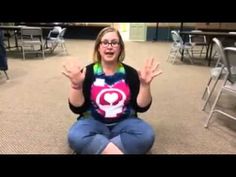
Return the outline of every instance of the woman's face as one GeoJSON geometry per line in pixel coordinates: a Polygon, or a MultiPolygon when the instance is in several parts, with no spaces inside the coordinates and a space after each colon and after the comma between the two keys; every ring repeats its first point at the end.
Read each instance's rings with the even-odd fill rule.
{"type": "Polygon", "coordinates": [[[101,39],[100,44],[98,50],[101,56],[101,60],[104,62],[116,62],[118,61],[118,57],[120,53],[120,43],[119,38],[116,32],[107,32],[101,39]]]}

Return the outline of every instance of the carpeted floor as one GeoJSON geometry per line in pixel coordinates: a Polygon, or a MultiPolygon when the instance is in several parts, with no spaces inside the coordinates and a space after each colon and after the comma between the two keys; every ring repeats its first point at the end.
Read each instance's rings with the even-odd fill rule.
{"type": "MultiPolygon", "coordinates": [[[[58,48],[53,55],[46,55],[44,61],[41,57],[34,58],[30,57],[23,61],[21,56],[14,51],[8,52],[8,62],[9,68],[8,72],[10,80],[6,81],[4,74],[0,73],[0,154],[71,154],[72,152],[67,143],[67,131],[76,119],[76,116],[69,110],[67,101],[69,86],[69,82],[61,73],[62,67],[62,63],[72,58],[77,57],[83,65],[90,64],[94,45],[94,40],[67,40],[66,43],[69,55],[64,55],[58,48]]],[[[236,121],[230,120],[222,116],[215,115],[208,129],[204,129],[204,123],[208,114],[200,110],[203,104],[201,97],[209,76],[209,68],[204,60],[197,61],[196,64],[192,65],[178,61],[174,65],[166,61],[170,48],[171,43],[165,42],[126,42],[126,57],[125,62],[133,66],[138,69],[144,62],[147,57],[153,56],[160,62],[163,73],[153,81],[152,86],[153,104],[149,111],[139,115],[154,127],[156,134],[156,140],[152,150],[152,154],[227,154],[236,153],[236,121]]],[[[235,110],[235,100],[227,95],[221,101],[222,105],[228,109],[235,110]]]]}

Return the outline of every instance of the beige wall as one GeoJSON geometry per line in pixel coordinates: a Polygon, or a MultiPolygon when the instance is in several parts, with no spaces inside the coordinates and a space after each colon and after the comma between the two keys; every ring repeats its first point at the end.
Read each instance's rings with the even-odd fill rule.
{"type": "Polygon", "coordinates": [[[236,30],[236,23],[197,23],[196,28],[207,29],[222,29],[229,30],[233,29],[231,30],[236,30]]]}
{"type": "MultiPolygon", "coordinates": [[[[158,26],[161,27],[180,27],[181,22],[175,23],[162,23],[164,22],[159,23],[157,22],[155,23],[147,23],[147,26],[150,27],[156,27],[156,24],[157,23],[158,23],[158,26]]],[[[184,27],[193,27],[194,28],[196,24],[197,23],[184,23],[184,27]]]]}
{"type": "MultiPolygon", "coordinates": [[[[212,23],[189,23],[183,22],[183,26],[186,27],[194,28],[199,29],[197,28],[206,29],[223,29],[230,30],[228,29],[236,30],[236,22],[234,23],[214,23],[216,22],[212,23]]],[[[180,27],[180,22],[178,23],[158,23],[158,26],[161,27],[180,27]]],[[[155,27],[156,25],[156,23],[147,23],[147,26],[150,27],[155,27]]]]}
{"type": "MultiPolygon", "coordinates": [[[[186,27],[194,28],[199,29],[197,28],[206,29],[231,29],[236,30],[236,22],[234,23],[191,23],[183,22],[183,26],[186,27]]],[[[117,27],[117,25],[118,23],[98,23],[87,22],[89,23],[82,22],[84,23],[79,22],[76,22],[72,23],[66,23],[66,24],[74,26],[108,26],[112,26],[117,27]]],[[[155,22],[153,23],[146,23],[147,27],[156,27],[156,24],[158,23],[158,26],[161,27],[180,27],[181,22],[176,23],[172,23],[168,22],[168,23],[163,22],[155,22]]]]}

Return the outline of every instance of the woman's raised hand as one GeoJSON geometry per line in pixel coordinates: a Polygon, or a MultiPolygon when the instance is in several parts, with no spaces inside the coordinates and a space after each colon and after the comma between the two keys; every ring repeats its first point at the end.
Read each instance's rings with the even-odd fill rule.
{"type": "Polygon", "coordinates": [[[77,60],[70,60],[63,64],[63,66],[64,70],[62,72],[66,77],[70,79],[72,86],[72,88],[77,89],[81,89],[83,85],[83,82],[85,78],[86,71],[86,67],[82,67],[80,64],[77,60]]]}
{"type": "Polygon", "coordinates": [[[151,58],[146,60],[144,67],[140,70],[138,71],[140,82],[141,84],[145,85],[149,85],[153,79],[155,77],[161,74],[162,72],[159,67],[159,63],[155,62],[153,57],[151,58]]]}

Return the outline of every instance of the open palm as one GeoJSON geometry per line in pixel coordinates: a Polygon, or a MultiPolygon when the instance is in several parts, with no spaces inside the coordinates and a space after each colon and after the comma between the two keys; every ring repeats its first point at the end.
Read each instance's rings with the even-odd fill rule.
{"type": "Polygon", "coordinates": [[[64,71],[62,73],[71,80],[71,83],[78,86],[82,86],[85,76],[86,70],[86,68],[81,67],[79,63],[78,62],[74,62],[70,61],[63,65],[64,69],[64,71]]]}
{"type": "Polygon", "coordinates": [[[154,59],[155,58],[150,58],[152,59],[147,59],[144,66],[141,70],[138,71],[139,77],[141,84],[148,85],[150,84],[154,77],[155,77],[161,74],[162,72],[159,67],[159,63],[155,62],[154,59]]]}

